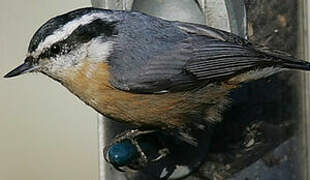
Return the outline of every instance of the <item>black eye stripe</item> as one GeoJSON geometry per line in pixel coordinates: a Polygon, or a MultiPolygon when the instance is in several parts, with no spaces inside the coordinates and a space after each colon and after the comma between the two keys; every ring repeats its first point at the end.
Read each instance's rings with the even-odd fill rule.
{"type": "Polygon", "coordinates": [[[97,19],[88,24],[79,26],[78,28],[74,30],[66,40],[66,41],[70,46],[75,44],[79,44],[87,42],[96,37],[101,36],[107,38],[118,34],[118,32],[115,27],[117,23],[115,22],[107,22],[101,19],[97,19]]]}
{"type": "MultiPolygon", "coordinates": [[[[117,28],[114,27],[117,25],[118,21],[114,21],[108,22],[106,20],[100,19],[95,19],[95,20],[87,24],[83,25],[81,25],[77,28],[66,38],[68,43],[70,43],[70,41],[82,42],[86,42],[90,40],[95,37],[102,36],[108,37],[119,34],[118,33],[117,28]]],[[[61,26],[62,25],[57,26],[57,28],[54,27],[50,29],[49,30],[50,26],[47,26],[51,23],[52,25],[53,23],[48,21],[48,22],[41,27],[35,34],[32,39],[30,43],[28,51],[31,52],[35,51],[35,50],[41,42],[43,42],[46,37],[53,34],[53,32],[63,27],[63,25],[61,26]],[[40,36],[46,31],[48,31],[43,35],[45,36],[40,36]]],[[[49,21],[53,21],[55,19],[53,19],[49,21]]]]}
{"type": "Polygon", "coordinates": [[[65,24],[83,16],[87,14],[100,13],[108,15],[112,14],[112,11],[110,10],[99,9],[93,8],[83,8],[73,11],[69,12],[53,18],[49,20],[38,29],[32,38],[28,48],[28,52],[34,52],[38,46],[44,39],[50,35],[51,35],[57,30],[63,27],[65,24]]]}
{"type": "Polygon", "coordinates": [[[49,54],[49,50],[47,50],[45,51],[39,55],[38,59],[43,59],[51,57],[50,52],[49,54]]]}
{"type": "Polygon", "coordinates": [[[40,60],[41,59],[46,58],[55,57],[58,55],[63,55],[68,53],[74,48],[79,46],[84,43],[86,43],[94,38],[98,37],[98,36],[102,37],[103,40],[112,36],[118,34],[118,32],[115,27],[117,23],[115,22],[107,22],[100,19],[97,19],[92,22],[88,24],[80,26],[71,33],[70,36],[63,40],[55,43],[47,49],[43,50],[45,51],[39,55],[40,60]]]}

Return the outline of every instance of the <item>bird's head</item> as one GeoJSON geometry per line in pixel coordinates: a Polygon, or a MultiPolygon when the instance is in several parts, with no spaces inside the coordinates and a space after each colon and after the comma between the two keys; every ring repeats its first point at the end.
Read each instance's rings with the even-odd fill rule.
{"type": "Polygon", "coordinates": [[[121,13],[117,11],[89,8],[82,8],[53,18],[48,21],[39,28],[32,38],[30,42],[27,55],[24,63],[8,73],[4,77],[8,78],[23,74],[30,72],[40,72],[58,80],[61,76],[67,69],[79,66],[84,61],[87,59],[100,62],[105,61],[112,51],[114,40],[118,33],[118,31],[116,27],[122,17],[121,13]]]}

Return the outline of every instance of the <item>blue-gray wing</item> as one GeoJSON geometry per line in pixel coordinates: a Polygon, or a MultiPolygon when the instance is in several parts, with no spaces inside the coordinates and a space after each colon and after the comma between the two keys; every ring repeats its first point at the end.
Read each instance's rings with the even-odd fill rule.
{"type": "MultiPolygon", "coordinates": [[[[111,80],[112,85],[119,89],[136,93],[152,93],[178,91],[183,91],[216,81],[226,80],[236,74],[259,67],[263,67],[277,65],[283,63],[276,55],[271,55],[256,49],[247,41],[235,35],[206,26],[186,23],[164,21],[156,18],[147,21],[150,22],[131,30],[136,33],[130,37],[126,36],[121,37],[121,42],[113,48],[117,50],[112,57],[111,64],[112,79],[111,80]]],[[[130,31],[130,26],[126,28],[130,31]]]]}

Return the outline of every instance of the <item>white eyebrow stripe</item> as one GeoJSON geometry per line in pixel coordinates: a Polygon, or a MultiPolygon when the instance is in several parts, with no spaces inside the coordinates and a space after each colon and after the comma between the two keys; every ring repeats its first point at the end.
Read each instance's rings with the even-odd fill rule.
{"type": "Polygon", "coordinates": [[[85,25],[90,23],[97,19],[103,19],[109,17],[105,14],[101,13],[96,13],[92,14],[87,14],[83,16],[82,17],[67,23],[61,28],[57,30],[52,34],[46,37],[45,40],[40,43],[37,48],[34,52],[36,54],[42,52],[43,49],[49,47],[56,42],[63,40],[70,36],[71,33],[75,30],[81,25],[85,25]]]}

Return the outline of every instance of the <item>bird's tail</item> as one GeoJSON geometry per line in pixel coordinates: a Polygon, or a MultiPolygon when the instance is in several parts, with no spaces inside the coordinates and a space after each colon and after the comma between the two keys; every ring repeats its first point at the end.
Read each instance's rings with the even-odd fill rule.
{"type": "Polygon", "coordinates": [[[302,60],[297,59],[291,60],[289,60],[285,59],[283,63],[280,64],[285,68],[291,69],[304,70],[309,71],[310,69],[310,62],[309,62],[302,60]]]}
{"type": "Polygon", "coordinates": [[[279,51],[272,51],[268,50],[267,52],[264,48],[264,51],[260,50],[261,53],[262,51],[263,61],[258,62],[257,64],[252,66],[250,70],[233,77],[228,81],[231,83],[242,83],[267,77],[279,72],[284,71],[282,70],[289,69],[302,70],[309,71],[310,69],[310,62],[309,62],[295,58],[295,57],[283,52],[279,51]]]}
{"type": "MultiPolygon", "coordinates": [[[[303,60],[297,58],[293,56],[292,55],[282,51],[267,49],[269,48],[263,47],[265,48],[258,48],[258,51],[263,53],[268,56],[271,57],[271,61],[272,61],[277,65],[278,65],[282,68],[292,69],[301,70],[306,70],[306,71],[310,70],[310,62],[303,60]]],[[[269,59],[268,57],[267,59],[269,59]]]]}

